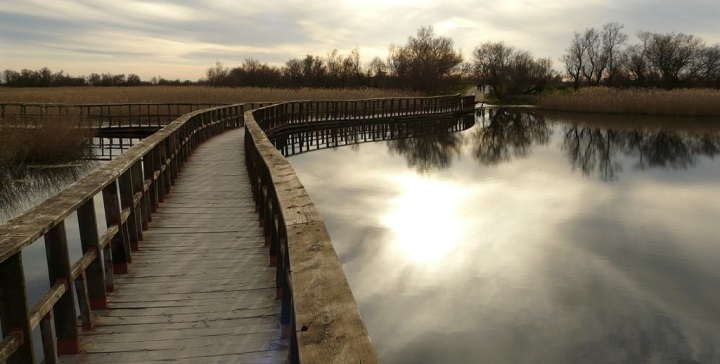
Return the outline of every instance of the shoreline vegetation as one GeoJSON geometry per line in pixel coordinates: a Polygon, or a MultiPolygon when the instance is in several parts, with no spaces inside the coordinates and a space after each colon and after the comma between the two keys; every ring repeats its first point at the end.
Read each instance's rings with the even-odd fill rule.
{"type": "MultiPolygon", "coordinates": [[[[225,87],[190,86],[143,86],[138,87],[68,87],[46,88],[0,88],[0,103],[57,103],[72,104],[95,103],[229,103],[282,101],[316,99],[355,99],[412,96],[418,93],[389,89],[314,89],[309,88],[283,89],[248,87],[235,88],[225,87]]],[[[78,121],[71,118],[62,120],[53,119],[42,121],[35,127],[3,127],[4,120],[0,120],[0,170],[28,167],[34,165],[48,165],[70,163],[90,157],[90,145],[93,136],[91,131],[81,132],[74,127],[78,121]]]]}
{"type": "Polygon", "coordinates": [[[587,87],[573,93],[553,93],[539,97],[535,106],[539,109],[571,112],[592,113],[621,114],[677,116],[720,116],[720,91],[711,89],[675,89],[671,90],[657,89],[619,89],[604,87],[587,87]]]}
{"type": "Polygon", "coordinates": [[[372,98],[413,96],[420,95],[416,92],[393,89],[366,88],[362,89],[336,88],[295,88],[225,87],[193,86],[162,86],[108,87],[81,86],[77,87],[25,88],[10,88],[0,87],[0,103],[63,103],[70,104],[93,103],[231,103],[306,100],[312,99],[321,100],[361,99],[372,98]]]}
{"type": "Polygon", "coordinates": [[[90,148],[94,132],[89,129],[76,129],[77,122],[73,120],[52,120],[40,121],[35,127],[11,126],[3,126],[0,119],[0,164],[0,170],[6,170],[41,165],[54,165],[73,162],[89,158],[92,152],[90,148]]]}

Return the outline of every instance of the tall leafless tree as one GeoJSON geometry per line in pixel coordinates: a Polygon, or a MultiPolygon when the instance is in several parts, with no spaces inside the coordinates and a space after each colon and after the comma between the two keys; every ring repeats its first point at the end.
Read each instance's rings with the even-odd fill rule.
{"type": "Polygon", "coordinates": [[[420,27],[415,37],[409,37],[406,46],[391,46],[388,61],[389,68],[403,85],[407,85],[416,90],[427,93],[439,90],[443,87],[443,80],[450,74],[452,70],[462,62],[462,56],[460,52],[453,49],[453,41],[449,38],[436,35],[432,27],[420,27]]]}

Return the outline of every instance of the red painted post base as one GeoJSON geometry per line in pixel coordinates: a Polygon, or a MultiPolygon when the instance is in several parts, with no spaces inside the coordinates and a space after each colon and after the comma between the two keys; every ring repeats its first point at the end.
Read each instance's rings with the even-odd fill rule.
{"type": "Polygon", "coordinates": [[[264,227],[265,225],[265,220],[262,218],[260,218],[259,221],[259,227],[264,227]]]}
{"type": "Polygon", "coordinates": [[[79,339],[57,339],[57,351],[59,355],[64,355],[75,354],[79,353],[79,339]]]}
{"type": "Polygon", "coordinates": [[[142,222],[141,227],[142,230],[144,231],[148,230],[148,223],[146,222],[142,222]]]}
{"type": "Polygon", "coordinates": [[[126,263],[121,263],[117,264],[113,264],[113,273],[116,274],[127,274],[128,272],[128,264],[126,263]]]}
{"type": "Polygon", "coordinates": [[[135,252],[140,250],[139,245],[139,243],[135,242],[133,243],[131,243],[131,251],[135,252]]]}
{"type": "MultiPolygon", "coordinates": [[[[107,309],[108,305],[107,298],[103,298],[91,297],[89,299],[91,309],[95,310],[102,309],[107,309]]],[[[106,286],[106,291],[108,290],[106,286]]]]}
{"type": "Polygon", "coordinates": [[[107,285],[106,288],[106,292],[109,293],[114,292],[114,285],[107,285]]]}
{"type": "Polygon", "coordinates": [[[277,288],[276,291],[276,295],[275,299],[278,300],[282,299],[283,292],[282,288],[277,288]]]}
{"type": "Polygon", "coordinates": [[[92,323],[83,323],[82,326],[82,330],[85,331],[89,331],[93,330],[94,326],[92,323]]]}
{"type": "MultiPolygon", "coordinates": [[[[156,213],[157,211],[157,205],[151,205],[151,213],[156,213]]],[[[149,215],[147,220],[152,221],[152,219],[149,215]]],[[[163,202],[162,199],[158,198],[159,202],[163,202]]]]}
{"type": "Polygon", "coordinates": [[[269,266],[272,267],[276,267],[277,265],[277,257],[276,255],[274,256],[270,256],[270,262],[269,266]]]}
{"type": "Polygon", "coordinates": [[[284,339],[289,339],[291,334],[291,325],[287,324],[289,325],[282,325],[281,334],[281,338],[284,339]]]}

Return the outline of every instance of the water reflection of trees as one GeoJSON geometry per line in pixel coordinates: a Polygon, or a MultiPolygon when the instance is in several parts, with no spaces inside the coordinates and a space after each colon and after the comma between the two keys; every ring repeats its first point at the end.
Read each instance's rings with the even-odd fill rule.
{"type": "Polygon", "coordinates": [[[416,169],[419,173],[424,173],[433,169],[446,169],[450,167],[453,157],[460,154],[462,142],[462,135],[459,133],[442,133],[444,134],[429,135],[405,139],[393,140],[388,142],[388,147],[391,153],[403,156],[406,161],[408,166],[416,169]]]}
{"type": "Polygon", "coordinates": [[[586,175],[596,175],[603,180],[607,181],[616,179],[618,173],[622,171],[622,159],[627,158],[633,161],[633,167],[640,170],[655,168],[686,169],[695,165],[700,156],[715,157],[720,151],[720,137],[706,133],[692,133],[663,130],[618,130],[594,128],[578,125],[570,125],[565,127],[565,137],[563,143],[563,149],[567,154],[573,169],[579,169],[586,175]]]}
{"type": "Polygon", "coordinates": [[[487,110],[488,117],[483,114],[481,126],[472,133],[470,139],[473,146],[473,156],[481,163],[487,165],[494,165],[510,161],[514,158],[523,158],[529,155],[531,148],[534,144],[547,144],[552,134],[552,130],[541,115],[528,112],[519,112],[501,108],[487,110]]]}
{"type": "MultiPolygon", "coordinates": [[[[562,123],[563,138],[560,147],[566,154],[573,170],[579,170],[586,176],[596,176],[605,181],[615,180],[622,171],[624,166],[642,170],[654,168],[686,169],[695,165],[700,157],[714,157],[720,154],[720,133],[706,131],[674,129],[653,127],[649,122],[643,127],[636,125],[632,127],[619,124],[611,126],[595,123],[589,124],[579,121],[562,123]]],[[[473,155],[478,162],[485,165],[494,165],[526,157],[530,154],[533,146],[548,144],[552,135],[553,128],[549,119],[539,113],[500,108],[487,110],[480,113],[481,124],[471,134],[469,139],[472,144],[473,155]]]]}

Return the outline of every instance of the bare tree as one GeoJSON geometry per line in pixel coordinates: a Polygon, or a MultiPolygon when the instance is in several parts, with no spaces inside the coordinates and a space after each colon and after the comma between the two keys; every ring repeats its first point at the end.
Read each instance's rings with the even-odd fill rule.
{"type": "Polygon", "coordinates": [[[292,87],[298,87],[302,86],[303,82],[303,61],[299,59],[295,58],[287,61],[283,69],[283,74],[286,79],[290,82],[292,87]]]}
{"type": "Polygon", "coordinates": [[[720,90],[720,45],[717,44],[713,46],[707,47],[701,51],[699,58],[700,71],[698,76],[702,82],[707,86],[713,87],[720,90]]]}
{"type": "Polygon", "coordinates": [[[600,34],[595,28],[587,28],[583,34],[581,40],[584,44],[585,51],[582,72],[589,85],[599,85],[606,62],[601,46],[600,34]]]}
{"type": "Polygon", "coordinates": [[[214,66],[207,69],[206,74],[207,81],[209,85],[215,87],[223,85],[227,78],[228,74],[228,70],[220,61],[216,61],[214,66]]]}
{"type": "Polygon", "coordinates": [[[388,62],[391,69],[401,82],[413,89],[428,93],[438,90],[443,87],[443,79],[450,74],[452,70],[462,62],[462,56],[460,52],[453,49],[453,42],[450,38],[435,35],[433,28],[429,26],[419,28],[416,37],[409,37],[406,45],[401,47],[391,46],[388,62]]]}
{"type": "Polygon", "coordinates": [[[651,65],[657,69],[661,74],[664,86],[669,87],[675,87],[695,77],[699,71],[697,65],[697,61],[704,46],[703,40],[694,36],[682,33],[676,33],[662,34],[654,33],[651,38],[651,42],[647,52],[648,59],[651,65]]]}
{"type": "Polygon", "coordinates": [[[480,83],[487,85],[490,87],[496,96],[501,97],[505,94],[506,88],[508,83],[509,71],[511,63],[516,51],[513,47],[505,45],[503,42],[485,42],[478,47],[473,51],[475,73],[480,83]]]}
{"type": "Polygon", "coordinates": [[[627,41],[628,35],[622,32],[624,26],[616,22],[612,22],[604,25],[601,35],[602,50],[604,62],[604,69],[606,69],[607,79],[607,84],[611,86],[618,71],[618,60],[620,57],[621,51],[620,47],[627,41]]]}
{"type": "Polygon", "coordinates": [[[567,74],[571,78],[575,91],[579,90],[581,79],[585,65],[585,56],[587,49],[587,44],[581,34],[576,31],[570,46],[560,60],[564,64],[567,74]]]}

